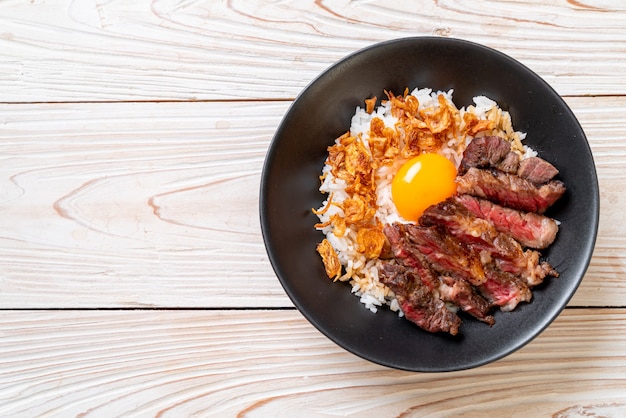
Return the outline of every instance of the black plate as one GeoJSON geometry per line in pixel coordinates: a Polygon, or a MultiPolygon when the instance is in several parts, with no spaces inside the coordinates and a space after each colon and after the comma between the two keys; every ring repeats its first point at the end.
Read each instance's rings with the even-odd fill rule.
{"type": "Polygon", "coordinates": [[[463,40],[429,37],[419,37],[394,40],[374,45],[349,56],[327,69],[300,94],[287,112],[270,145],[263,170],[260,193],[260,212],[262,231],[270,261],[283,287],[297,308],[316,328],[341,347],[372,362],[399,369],[427,372],[460,370],[479,366],[501,358],[524,346],[546,328],[559,314],[576,291],[590,261],[596,237],[599,213],[599,192],[593,158],[583,130],[570,109],[556,92],[536,74],[515,60],[495,50],[463,40]],[[470,105],[474,96],[485,94],[511,113],[514,129],[528,133],[525,142],[558,168],[568,190],[563,199],[547,213],[563,222],[557,239],[544,256],[562,275],[556,279],[551,279],[533,291],[533,300],[509,313],[496,312],[493,328],[465,316],[457,337],[426,333],[413,324],[384,308],[373,314],[362,305],[346,284],[334,283],[326,277],[321,261],[315,249],[324,236],[312,227],[319,220],[310,210],[320,206],[324,197],[318,191],[320,173],[329,147],[335,138],[347,131],[356,106],[363,106],[363,100],[372,96],[383,97],[385,89],[400,95],[406,89],[429,87],[436,91],[454,89],[454,102],[459,107],[470,105]]]}

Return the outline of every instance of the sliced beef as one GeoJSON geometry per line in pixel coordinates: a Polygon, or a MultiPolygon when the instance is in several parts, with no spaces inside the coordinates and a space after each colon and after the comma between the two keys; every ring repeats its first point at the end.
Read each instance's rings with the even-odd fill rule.
{"type": "MultiPolygon", "coordinates": [[[[488,324],[493,324],[493,317],[489,315],[491,305],[464,279],[448,276],[439,277],[429,268],[430,264],[426,261],[427,257],[418,250],[416,245],[407,236],[405,225],[400,224],[386,226],[385,232],[396,257],[396,261],[406,269],[412,270],[415,277],[419,277],[423,285],[433,292],[438,293],[441,299],[454,304],[471,315],[488,324]]],[[[459,274],[466,275],[466,270],[462,268],[459,274]]],[[[443,265],[438,267],[443,270],[443,265]]],[[[455,266],[458,272],[459,268],[455,266]]]]}
{"type": "Polygon", "coordinates": [[[495,320],[490,311],[494,305],[504,311],[511,311],[523,302],[528,302],[532,299],[531,287],[540,284],[546,276],[559,276],[550,264],[540,259],[541,255],[536,249],[547,248],[554,240],[558,231],[558,223],[542,214],[565,193],[565,184],[552,178],[559,172],[544,160],[531,158],[521,164],[518,154],[511,151],[509,141],[496,137],[475,138],[466,149],[457,179],[457,195],[427,209],[420,218],[418,225],[397,223],[384,226],[386,255],[390,259],[380,260],[379,279],[393,291],[405,316],[420,327],[431,332],[446,332],[456,336],[461,322],[460,318],[446,307],[447,302],[491,326],[495,320]]]}
{"type": "Polygon", "coordinates": [[[394,254],[395,259],[407,267],[414,269],[424,284],[433,291],[439,287],[439,282],[436,275],[430,269],[424,255],[410,242],[402,224],[386,225],[384,231],[392,253],[394,254]]]}
{"type": "Polygon", "coordinates": [[[443,227],[452,235],[478,252],[483,254],[483,263],[485,260],[485,253],[489,255],[489,259],[493,259],[499,267],[508,272],[519,276],[526,280],[531,286],[542,282],[546,275],[555,273],[551,266],[545,262],[540,262],[538,252],[529,250],[525,252],[519,243],[507,234],[498,231],[490,221],[476,217],[463,206],[456,203],[453,197],[443,202],[431,206],[425,210],[419,221],[421,226],[430,227],[438,225],[443,227]]]}
{"type": "Polygon", "coordinates": [[[548,263],[540,260],[541,253],[533,250],[526,250],[524,253],[522,258],[512,259],[508,259],[503,257],[495,258],[495,265],[502,271],[516,275],[524,279],[529,286],[535,286],[541,284],[546,276],[558,277],[559,273],[548,263]],[[525,259],[526,265],[522,264],[525,259]]]}
{"type": "MultiPolygon", "coordinates": [[[[423,227],[411,224],[397,224],[387,225],[384,229],[385,234],[391,243],[392,248],[394,248],[394,235],[406,236],[410,245],[403,252],[415,256],[415,252],[429,264],[430,268],[434,270],[439,274],[445,274],[454,275],[465,279],[474,285],[479,285],[486,280],[479,255],[475,253],[465,245],[453,237],[442,232],[436,227],[423,227]]],[[[395,254],[403,254],[398,250],[394,250],[395,254]]]]}
{"type": "MultiPolygon", "coordinates": [[[[475,216],[463,206],[457,203],[453,198],[449,199],[429,207],[424,211],[419,220],[419,224],[425,227],[440,226],[466,244],[476,244],[478,248],[482,250],[486,247],[491,247],[500,234],[490,222],[475,216]]],[[[508,252],[515,249],[515,243],[507,245],[498,252],[508,252]]],[[[506,243],[505,237],[501,240],[506,243]]]]}
{"type": "Polygon", "coordinates": [[[511,174],[516,174],[536,185],[544,184],[554,178],[559,172],[553,165],[539,157],[531,157],[523,159],[515,152],[511,150],[510,142],[501,137],[493,136],[477,137],[471,141],[464,152],[463,157],[458,171],[460,175],[465,174],[471,167],[480,168],[493,168],[511,174]]]}
{"type": "Polygon", "coordinates": [[[379,270],[379,279],[393,291],[406,318],[428,332],[445,332],[456,335],[461,324],[460,318],[446,307],[445,302],[436,296],[416,275],[414,270],[390,261],[382,261],[379,270]]]}
{"type": "Polygon", "coordinates": [[[528,180],[529,181],[534,184],[539,185],[543,184],[553,179],[559,172],[553,165],[539,157],[530,157],[521,161],[518,168],[517,175],[528,180]]]}
{"type": "Polygon", "coordinates": [[[525,282],[514,275],[491,268],[487,268],[485,272],[488,280],[478,288],[479,292],[491,303],[499,307],[503,311],[512,311],[521,302],[528,302],[532,299],[532,294],[528,286],[525,282]]]}
{"type": "Polygon", "coordinates": [[[492,305],[483,297],[465,280],[449,276],[441,276],[440,279],[439,295],[442,300],[449,302],[459,307],[461,310],[490,325],[494,325],[494,317],[489,314],[492,305]]]}
{"type": "Polygon", "coordinates": [[[507,154],[503,160],[494,167],[498,169],[507,173],[517,173],[520,163],[520,156],[512,151],[507,154]]]}
{"type": "Polygon", "coordinates": [[[505,172],[514,173],[517,171],[520,157],[517,154],[511,151],[510,143],[504,139],[496,136],[486,136],[475,138],[469,143],[464,152],[462,160],[459,167],[459,174],[463,174],[471,167],[484,168],[488,167],[497,168],[505,172]]]}
{"type": "Polygon", "coordinates": [[[487,199],[508,207],[527,212],[536,212],[542,214],[560,198],[565,192],[565,186],[561,181],[553,180],[538,187],[527,180],[518,176],[496,170],[485,170],[471,167],[464,175],[457,177],[457,193],[470,195],[487,199]]]}
{"type": "Polygon", "coordinates": [[[554,242],[559,228],[555,220],[545,216],[530,212],[523,212],[502,206],[486,200],[467,195],[458,195],[452,198],[458,204],[464,207],[475,216],[487,220],[493,224],[498,231],[508,234],[518,241],[524,246],[537,249],[544,249],[554,242]]]}

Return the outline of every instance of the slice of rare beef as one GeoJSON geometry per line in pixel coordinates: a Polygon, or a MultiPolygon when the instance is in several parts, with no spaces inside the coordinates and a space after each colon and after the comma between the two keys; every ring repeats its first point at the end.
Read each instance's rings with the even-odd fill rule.
{"type": "Polygon", "coordinates": [[[439,276],[440,281],[439,294],[442,300],[452,303],[479,320],[490,325],[494,325],[494,320],[493,316],[489,314],[492,305],[486,299],[476,292],[475,288],[465,280],[449,276],[439,276]]]}
{"type": "Polygon", "coordinates": [[[485,168],[496,168],[506,172],[513,173],[517,172],[520,157],[515,153],[511,151],[510,143],[501,137],[493,136],[476,137],[470,142],[463,153],[463,157],[458,170],[459,174],[464,174],[470,167],[485,168]]]}
{"type": "Polygon", "coordinates": [[[536,185],[541,185],[553,179],[559,172],[553,165],[539,157],[530,157],[521,161],[516,175],[526,179],[536,185]]]}
{"type": "Polygon", "coordinates": [[[494,167],[498,169],[507,173],[517,173],[520,162],[520,156],[512,151],[507,154],[503,160],[494,167]]]}
{"type": "Polygon", "coordinates": [[[524,246],[537,249],[544,249],[554,242],[559,228],[555,220],[545,216],[530,212],[523,212],[496,204],[490,201],[464,194],[453,197],[454,201],[463,206],[475,216],[490,221],[495,227],[499,231],[510,235],[524,246]]]}
{"type": "Polygon", "coordinates": [[[439,287],[439,281],[436,276],[429,268],[424,255],[408,240],[405,229],[401,224],[385,225],[384,232],[388,243],[395,259],[406,267],[413,269],[427,287],[433,291],[439,287]]]}
{"type": "Polygon", "coordinates": [[[527,180],[518,176],[496,170],[487,170],[471,167],[465,174],[456,178],[457,186],[457,193],[470,195],[487,199],[507,207],[527,212],[536,212],[542,214],[560,198],[565,192],[565,186],[561,181],[553,180],[538,187],[527,180]]]}
{"type": "Polygon", "coordinates": [[[439,298],[416,276],[414,271],[391,261],[384,261],[380,263],[379,274],[380,280],[393,291],[406,318],[428,332],[445,332],[456,335],[461,324],[460,318],[453,312],[448,309],[444,301],[439,298]]]}
{"type": "Polygon", "coordinates": [[[514,275],[491,268],[487,268],[485,271],[487,277],[487,281],[478,287],[479,292],[492,304],[498,306],[501,310],[506,312],[511,311],[516,308],[519,303],[524,302],[528,302],[532,299],[532,294],[529,287],[525,282],[514,275]]]}
{"type": "Polygon", "coordinates": [[[523,258],[526,262],[526,266],[523,266],[520,259],[494,258],[495,265],[502,271],[516,275],[524,279],[529,286],[535,286],[541,284],[546,276],[558,277],[559,274],[548,262],[540,260],[541,255],[539,252],[532,250],[525,250],[523,258]]]}

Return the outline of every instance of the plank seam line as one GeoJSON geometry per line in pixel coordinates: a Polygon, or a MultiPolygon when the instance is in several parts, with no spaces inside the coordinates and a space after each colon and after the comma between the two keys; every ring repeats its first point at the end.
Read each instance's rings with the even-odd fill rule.
{"type": "Polygon", "coordinates": [[[285,102],[291,102],[295,100],[295,98],[245,98],[241,99],[210,99],[190,100],[178,99],[138,100],[95,100],[73,101],[34,101],[22,102],[0,101],[0,105],[57,105],[86,104],[131,104],[135,103],[139,104],[148,103],[251,103],[274,102],[282,103],[285,102]]]}
{"type": "Polygon", "coordinates": [[[250,311],[254,310],[271,311],[293,311],[297,309],[294,307],[92,307],[77,307],[73,308],[67,307],[62,308],[42,307],[34,307],[32,308],[0,308],[0,312],[25,311],[110,311],[250,311]]]}

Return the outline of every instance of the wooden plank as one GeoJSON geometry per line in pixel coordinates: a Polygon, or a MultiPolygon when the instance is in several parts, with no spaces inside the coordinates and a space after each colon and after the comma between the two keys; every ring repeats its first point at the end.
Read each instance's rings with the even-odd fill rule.
{"type": "Polygon", "coordinates": [[[289,103],[161,103],[98,104],[3,106],[0,113],[4,123],[0,140],[3,162],[0,168],[3,189],[2,216],[0,220],[1,307],[214,306],[233,307],[246,300],[246,306],[290,306],[268,262],[261,236],[258,212],[259,177],[269,141],[277,124],[289,103]]]}
{"type": "Polygon", "coordinates": [[[571,302],[574,306],[624,306],[623,295],[616,299],[610,295],[616,288],[618,293],[625,291],[623,279],[626,272],[626,226],[621,208],[626,204],[624,193],[626,189],[626,173],[623,162],[626,158],[626,139],[623,134],[623,125],[620,121],[626,113],[626,99],[622,97],[609,97],[590,101],[585,98],[568,98],[568,103],[580,121],[589,141],[597,169],[600,191],[600,211],[599,232],[591,264],[581,286],[571,302]],[[594,101],[596,108],[589,106],[594,101]]]}
{"type": "MultiPolygon", "coordinates": [[[[270,267],[261,238],[257,207],[260,174],[267,146],[289,102],[218,103],[121,103],[0,105],[0,308],[155,307],[292,307],[270,267]]],[[[626,111],[626,98],[585,97],[567,99],[586,130],[595,157],[600,178],[602,208],[597,246],[589,271],[571,305],[576,306],[624,306],[626,295],[626,232],[621,208],[626,206],[626,178],[621,161],[626,157],[626,140],[622,133],[626,111]]]]}
{"type": "Polygon", "coordinates": [[[207,2],[178,0],[118,2],[53,0],[49,1],[2,1],[0,10],[0,102],[112,101],[127,100],[188,100],[292,98],[330,64],[359,49],[381,41],[408,36],[440,36],[466,39],[495,48],[517,59],[538,73],[564,95],[626,94],[626,50],[626,11],[619,2],[542,1],[538,0],[433,2],[428,0],[308,2],[283,1],[277,2],[241,1],[207,2]]]}
{"type": "Polygon", "coordinates": [[[365,361],[334,345],[303,319],[297,311],[7,311],[0,316],[2,335],[0,342],[0,416],[158,416],[162,417],[201,416],[498,416],[524,417],[537,416],[623,416],[626,411],[626,309],[568,309],[539,337],[521,350],[492,364],[472,370],[440,374],[423,374],[392,370],[365,361]]]}

